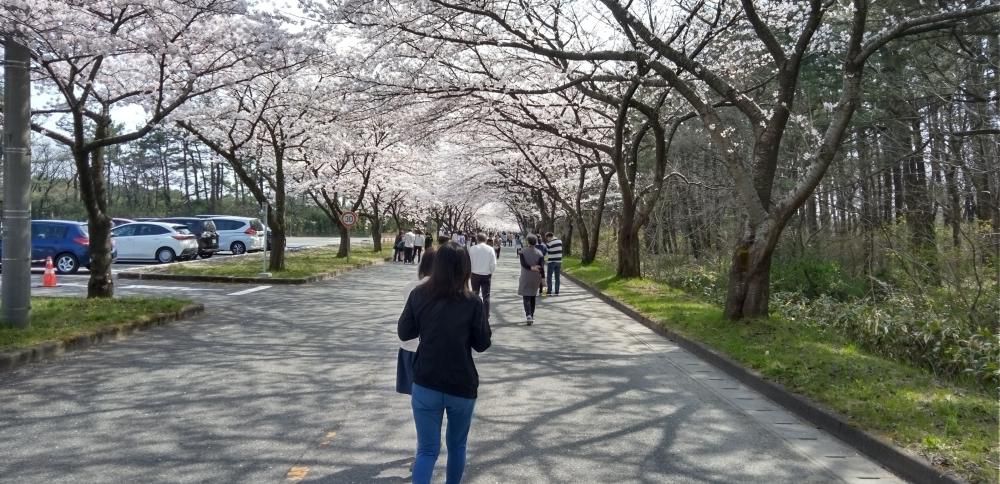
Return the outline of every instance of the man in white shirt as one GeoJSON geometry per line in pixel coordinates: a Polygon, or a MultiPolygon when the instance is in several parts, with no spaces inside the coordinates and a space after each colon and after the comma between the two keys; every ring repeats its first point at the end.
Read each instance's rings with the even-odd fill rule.
{"type": "Polygon", "coordinates": [[[413,259],[415,239],[415,235],[411,229],[405,233],[403,237],[404,249],[404,263],[413,263],[413,259]]]}
{"type": "Polygon", "coordinates": [[[471,262],[471,285],[473,293],[481,295],[483,303],[484,314],[488,322],[489,319],[489,305],[491,285],[491,276],[495,272],[497,261],[494,249],[485,243],[487,239],[486,234],[480,233],[476,237],[477,243],[468,249],[471,262]]]}
{"type": "Polygon", "coordinates": [[[415,230],[414,245],[414,262],[419,263],[422,255],[425,238],[422,230],[415,230]]]}

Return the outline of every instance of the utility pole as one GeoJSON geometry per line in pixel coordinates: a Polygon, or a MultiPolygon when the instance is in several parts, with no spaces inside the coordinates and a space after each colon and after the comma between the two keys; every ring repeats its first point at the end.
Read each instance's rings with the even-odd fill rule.
{"type": "Polygon", "coordinates": [[[0,286],[2,293],[2,319],[8,324],[18,328],[25,328],[29,326],[31,285],[30,260],[31,243],[30,234],[30,89],[29,65],[30,59],[29,49],[11,34],[6,34],[4,41],[4,72],[5,76],[3,144],[4,152],[4,192],[2,218],[3,259],[0,286]]]}

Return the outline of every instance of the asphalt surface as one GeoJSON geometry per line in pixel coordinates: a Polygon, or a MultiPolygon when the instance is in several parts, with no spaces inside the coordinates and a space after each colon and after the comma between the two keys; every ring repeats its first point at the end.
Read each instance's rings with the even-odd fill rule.
{"type": "MultiPolygon", "coordinates": [[[[388,264],[349,273],[334,280],[307,286],[265,286],[118,282],[118,294],[156,294],[188,288],[185,295],[206,304],[206,313],[190,321],[152,329],[129,338],[0,375],[0,482],[116,483],[121,482],[325,482],[332,483],[407,482],[416,440],[407,397],[393,392],[397,349],[395,322],[403,303],[402,287],[416,276],[414,266],[388,264]]],[[[516,287],[517,261],[506,252],[494,281],[492,311],[493,347],[476,357],[482,382],[470,439],[466,483],[744,483],[900,482],[879,467],[564,280],[561,296],[539,300],[535,325],[526,328],[516,287]]],[[[86,290],[67,285],[56,290],[66,295],[86,290]]],[[[443,483],[444,454],[435,477],[443,483]]]]}

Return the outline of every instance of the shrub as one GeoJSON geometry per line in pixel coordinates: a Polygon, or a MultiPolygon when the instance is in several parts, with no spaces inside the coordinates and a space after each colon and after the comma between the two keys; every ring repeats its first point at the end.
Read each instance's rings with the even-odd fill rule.
{"type": "Polygon", "coordinates": [[[838,262],[809,256],[774,261],[771,277],[773,292],[796,292],[810,299],[822,296],[831,297],[839,301],[845,301],[864,296],[866,289],[865,281],[846,275],[838,262]]]}
{"type": "Polygon", "coordinates": [[[825,295],[809,300],[796,293],[775,292],[772,307],[775,315],[799,322],[838,331],[872,352],[927,368],[939,376],[973,380],[981,384],[994,387],[1000,384],[1000,351],[995,327],[970,322],[951,312],[942,310],[908,295],[896,294],[883,300],[875,300],[866,297],[844,302],[825,295]]]}

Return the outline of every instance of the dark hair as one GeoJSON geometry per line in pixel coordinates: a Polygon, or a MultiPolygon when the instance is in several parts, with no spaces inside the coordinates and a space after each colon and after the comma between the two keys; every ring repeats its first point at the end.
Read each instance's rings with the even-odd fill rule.
{"type": "Polygon", "coordinates": [[[440,235],[437,237],[437,241],[439,245],[443,245],[449,242],[450,240],[449,236],[444,235],[440,235]]]}
{"type": "Polygon", "coordinates": [[[537,244],[537,237],[533,234],[529,234],[526,238],[526,242],[528,246],[533,246],[537,244]]]}
{"type": "Polygon", "coordinates": [[[545,235],[546,238],[552,238],[554,234],[551,232],[546,232],[545,235]]]}
{"type": "Polygon", "coordinates": [[[424,284],[432,299],[453,299],[470,293],[469,282],[471,275],[471,262],[467,250],[461,245],[454,242],[449,242],[440,246],[435,253],[430,279],[424,284]]]}
{"type": "Polygon", "coordinates": [[[431,275],[434,261],[435,259],[435,250],[429,249],[422,254],[420,262],[418,266],[418,278],[421,279],[431,275]]]}
{"type": "Polygon", "coordinates": [[[487,236],[483,233],[478,233],[476,237],[479,242],[486,242],[487,238],[487,236]]]}

